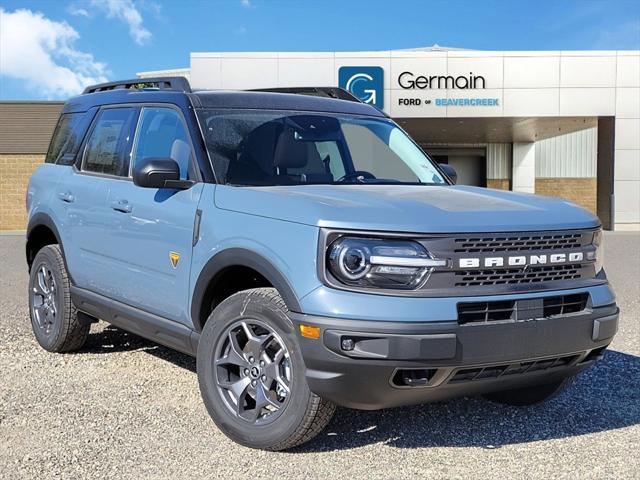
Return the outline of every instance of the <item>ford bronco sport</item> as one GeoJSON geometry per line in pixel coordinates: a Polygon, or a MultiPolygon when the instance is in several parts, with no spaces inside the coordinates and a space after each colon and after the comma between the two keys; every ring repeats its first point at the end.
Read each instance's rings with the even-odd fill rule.
{"type": "Polygon", "coordinates": [[[618,309],[602,265],[602,231],[597,217],[566,201],[504,191],[455,185],[455,171],[432,161],[389,117],[335,89],[283,92],[192,92],[185,78],[160,78],[99,84],[65,103],[44,164],[33,174],[27,192],[28,223],[26,255],[30,272],[29,303],[32,327],[38,343],[50,352],[68,352],[82,348],[92,323],[99,319],[197,358],[198,381],[207,410],[222,432],[245,446],[274,450],[288,449],[314,437],[328,424],[336,405],[360,409],[378,409],[479,394],[497,402],[522,406],[544,401],[560,391],[570,379],[599,360],[617,330],[618,309]]]}

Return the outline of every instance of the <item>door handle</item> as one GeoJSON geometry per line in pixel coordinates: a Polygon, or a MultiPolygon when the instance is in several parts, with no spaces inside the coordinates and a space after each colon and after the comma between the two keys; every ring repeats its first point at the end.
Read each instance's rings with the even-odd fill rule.
{"type": "Polygon", "coordinates": [[[63,201],[67,203],[71,203],[75,201],[75,198],[71,192],[67,191],[68,192],[59,192],[58,194],[58,198],[63,201]]]}
{"type": "Polygon", "coordinates": [[[111,203],[111,208],[114,210],[124,213],[131,213],[132,209],[132,206],[127,200],[123,199],[119,199],[121,200],[116,200],[112,202],[111,203]]]}

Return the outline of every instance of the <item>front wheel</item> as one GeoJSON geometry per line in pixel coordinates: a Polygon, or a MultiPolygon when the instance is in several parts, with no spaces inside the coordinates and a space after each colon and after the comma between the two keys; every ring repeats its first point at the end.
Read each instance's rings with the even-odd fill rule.
{"type": "Polygon", "coordinates": [[[231,439],[245,446],[269,450],[285,450],[306,442],[321,432],[331,419],[336,406],[310,391],[306,382],[302,356],[295,337],[295,330],[287,314],[288,310],[279,294],[272,288],[260,288],[240,292],[232,295],[215,308],[206,323],[199,341],[197,356],[197,371],[200,388],[207,410],[218,427],[231,439]]]}
{"type": "Polygon", "coordinates": [[[543,385],[537,385],[502,391],[485,394],[484,397],[489,400],[498,403],[515,406],[528,406],[548,401],[563,391],[572,381],[574,377],[569,377],[564,379],[543,385]]]}

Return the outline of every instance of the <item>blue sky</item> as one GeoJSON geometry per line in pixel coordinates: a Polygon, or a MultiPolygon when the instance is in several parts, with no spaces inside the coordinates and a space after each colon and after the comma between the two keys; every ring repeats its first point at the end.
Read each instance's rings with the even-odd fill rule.
{"type": "Polygon", "coordinates": [[[0,99],[50,99],[67,98],[87,83],[101,80],[133,77],[139,71],[189,66],[189,53],[193,51],[298,51],[383,50],[438,45],[487,50],[595,50],[640,49],[640,0],[595,1],[583,0],[460,0],[442,1],[320,0],[314,1],[272,0],[177,1],[141,0],[77,0],[23,1],[0,0],[0,99]]]}

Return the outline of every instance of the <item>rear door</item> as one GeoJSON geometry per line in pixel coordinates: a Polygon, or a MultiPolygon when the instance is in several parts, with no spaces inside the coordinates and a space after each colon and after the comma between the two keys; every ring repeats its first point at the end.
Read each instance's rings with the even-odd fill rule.
{"type": "Polygon", "coordinates": [[[110,227],[105,237],[109,256],[117,267],[112,276],[113,298],[127,304],[164,317],[190,325],[190,316],[188,311],[189,283],[195,219],[203,184],[197,183],[187,190],[141,188],[135,185],[131,179],[131,172],[135,163],[147,158],[157,157],[172,158],[180,165],[181,179],[200,180],[196,169],[191,137],[181,110],[167,105],[163,106],[145,106],[141,110],[130,157],[131,163],[127,181],[114,183],[109,190],[107,201],[110,227]]]}
{"type": "Polygon", "coordinates": [[[107,254],[108,248],[106,233],[111,228],[107,200],[108,192],[112,185],[127,180],[128,170],[127,152],[130,151],[138,109],[130,107],[101,109],[96,115],[91,128],[79,153],[80,157],[78,165],[68,168],[62,176],[54,200],[62,213],[63,223],[60,229],[65,249],[65,257],[75,285],[107,296],[111,296],[112,288],[110,280],[113,265],[107,254]]]}

